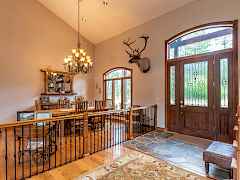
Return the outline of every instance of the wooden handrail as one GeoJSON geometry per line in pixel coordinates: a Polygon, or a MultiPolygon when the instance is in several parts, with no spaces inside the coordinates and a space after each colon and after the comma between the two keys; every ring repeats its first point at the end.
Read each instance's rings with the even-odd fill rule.
{"type": "Polygon", "coordinates": [[[46,119],[41,119],[27,120],[15,122],[12,123],[0,124],[0,129],[14,127],[26,125],[29,125],[34,123],[49,122],[63,121],[68,119],[79,118],[83,117],[83,114],[77,114],[73,115],[65,116],[50,118],[46,119]]]}
{"type": "MultiPolygon", "coordinates": [[[[84,117],[84,113],[77,113],[79,114],[74,114],[70,115],[57,117],[44,119],[43,119],[25,120],[16,122],[0,124],[0,129],[14,127],[22,126],[26,125],[30,125],[34,123],[39,123],[44,122],[48,123],[49,122],[63,121],[69,119],[79,118],[83,118],[84,117]]],[[[146,109],[150,107],[157,106],[155,105],[151,105],[149,106],[145,106],[134,108],[128,109],[122,110],[113,110],[97,112],[90,112],[88,113],[88,117],[104,115],[117,113],[126,112],[130,111],[132,109],[132,111],[134,111],[146,109]]]]}
{"type": "Polygon", "coordinates": [[[2,141],[0,161],[2,162],[2,166],[0,166],[0,174],[6,179],[19,179],[24,179],[40,173],[38,166],[45,170],[49,170],[82,158],[89,155],[114,146],[149,132],[156,130],[157,112],[157,105],[149,106],[120,110],[115,110],[96,112],[86,112],[64,116],[45,119],[39,119],[20,121],[13,123],[4,124],[0,125],[1,135],[2,141]],[[137,112],[139,110],[139,116],[133,115],[133,111],[137,112]],[[141,128],[146,124],[147,128],[141,128]],[[16,173],[21,171],[23,173],[16,173]]]}

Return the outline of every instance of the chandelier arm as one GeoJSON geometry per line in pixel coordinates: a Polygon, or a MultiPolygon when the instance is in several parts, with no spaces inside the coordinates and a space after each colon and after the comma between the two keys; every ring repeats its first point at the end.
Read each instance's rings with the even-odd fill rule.
{"type": "Polygon", "coordinates": [[[72,49],[72,55],[66,56],[64,60],[64,62],[65,70],[73,74],[76,74],[81,73],[86,74],[91,71],[92,67],[92,63],[91,58],[89,55],[88,56],[84,49],[81,49],[80,30],[80,4],[81,0],[78,0],[78,14],[77,21],[78,19],[77,28],[77,49],[72,49]]]}
{"type": "Polygon", "coordinates": [[[78,0],[78,42],[77,43],[78,49],[80,49],[80,45],[81,47],[80,42],[80,0],[78,0]]]}

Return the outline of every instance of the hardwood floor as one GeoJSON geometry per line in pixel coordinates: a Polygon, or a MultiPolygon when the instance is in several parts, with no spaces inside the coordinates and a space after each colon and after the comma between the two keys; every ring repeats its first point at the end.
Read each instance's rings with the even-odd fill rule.
{"type": "MultiPolygon", "coordinates": [[[[120,160],[124,159],[124,157],[128,156],[132,157],[137,156],[145,156],[150,153],[145,153],[131,149],[126,146],[118,145],[111,148],[101,151],[89,156],[74,162],[58,168],[49,171],[29,179],[34,180],[77,180],[82,178],[80,177],[87,175],[92,172],[95,172],[95,170],[100,169],[104,166],[109,167],[111,163],[115,160],[120,160]]],[[[157,137],[163,142],[159,144],[159,151],[170,149],[168,156],[173,156],[175,157],[171,159],[171,161],[165,160],[171,164],[175,165],[181,169],[189,170],[192,169],[202,167],[202,162],[199,162],[199,164],[189,163],[188,164],[189,169],[183,168],[179,166],[177,162],[182,161],[182,157],[178,155],[178,156],[174,156],[176,152],[173,151],[176,150],[175,143],[170,142],[166,147],[164,141],[168,139],[171,141],[181,141],[186,143],[186,146],[190,146],[193,143],[200,147],[205,148],[208,144],[207,140],[202,140],[204,139],[178,134],[172,136],[166,139],[157,137]],[[163,146],[160,145],[163,144],[163,146]]],[[[195,156],[193,157],[199,156],[199,154],[196,154],[196,148],[195,147],[187,149],[189,153],[195,156]]],[[[204,177],[205,175],[194,170],[191,170],[192,173],[197,174],[204,177]]],[[[137,138],[143,143],[148,144],[147,140],[143,142],[141,141],[143,136],[137,138]]],[[[159,160],[163,158],[158,158],[155,160],[159,160]]],[[[182,152],[177,152],[180,153],[182,152]]]]}
{"type": "MultiPolygon", "coordinates": [[[[79,159],[82,159],[87,148],[83,146],[84,142],[83,134],[80,130],[79,133],[74,134],[73,132],[63,135],[64,133],[62,131],[62,135],[56,135],[56,143],[57,147],[55,152],[54,150],[49,159],[48,155],[46,156],[47,160],[43,163],[43,162],[39,160],[42,155],[41,150],[33,152],[30,155],[29,151],[24,151],[23,162],[18,153],[19,151],[20,141],[18,140],[14,141],[14,133],[12,130],[7,133],[7,154],[8,158],[7,169],[8,179],[14,179],[16,175],[16,179],[21,179],[24,177],[29,177],[50,169],[61,166],[79,159]]],[[[94,154],[93,158],[95,157],[95,153],[102,150],[106,149],[119,144],[127,140],[127,135],[126,130],[125,123],[112,123],[111,128],[99,128],[95,130],[91,130],[89,127],[88,140],[88,154],[94,154]]],[[[6,150],[5,143],[5,138],[4,136],[0,138],[2,140],[0,148],[1,156],[0,154],[1,163],[0,170],[0,174],[4,177],[6,168],[5,159],[6,150]]],[[[89,162],[85,163],[91,168],[94,164],[98,165],[98,156],[96,156],[95,162],[89,162]]],[[[27,144],[29,137],[24,140],[24,150],[27,146],[27,144]]],[[[28,132],[29,128],[24,129],[24,136],[28,132]]],[[[119,151],[115,151],[113,155],[115,158],[115,154],[119,151]]]]}
{"type": "MultiPolygon", "coordinates": [[[[16,167],[17,167],[16,171],[17,179],[21,179],[23,176],[23,169],[24,171],[24,176],[28,177],[32,171],[32,177],[28,179],[39,180],[70,180],[88,173],[94,169],[104,166],[108,166],[115,160],[120,160],[117,158],[122,158],[125,156],[143,155],[145,152],[127,148],[128,141],[124,146],[118,143],[126,141],[124,131],[120,132],[119,130],[125,130],[120,125],[118,128],[111,132],[111,136],[106,136],[103,131],[96,131],[94,136],[94,131],[90,131],[89,136],[91,140],[88,147],[91,149],[90,154],[86,156],[83,155],[83,138],[81,135],[76,137],[72,136],[72,139],[70,136],[62,137],[62,148],[57,149],[56,153],[51,156],[50,161],[46,161],[43,168],[43,163],[36,166],[36,162],[32,161],[31,165],[28,160],[24,164],[17,161],[16,167]],[[55,168],[55,161],[57,165],[62,164],[62,166],[55,168]],[[112,146],[107,146],[106,142],[112,143],[112,146]],[[40,173],[44,167],[45,173],[40,173]],[[37,172],[41,174],[33,176],[37,172]],[[47,171],[50,166],[51,170],[47,171]],[[75,143],[76,145],[76,152],[75,149],[75,143]]],[[[181,151],[176,149],[176,144],[184,145],[185,143],[187,147],[187,154],[191,154],[195,156],[201,156],[201,153],[196,155],[196,147],[191,148],[193,144],[204,149],[208,146],[207,140],[190,136],[178,134],[168,137],[162,136],[164,137],[151,137],[150,133],[136,138],[142,143],[151,146],[151,150],[161,153],[166,152],[168,157],[175,156],[170,161],[161,157],[156,159],[162,159],[183,169],[188,170],[199,175],[203,175],[203,173],[199,173],[194,170],[202,167],[202,161],[196,161],[196,163],[192,163],[187,162],[189,168],[181,168],[183,167],[177,164],[183,160],[181,155],[176,156],[176,153],[181,154],[181,151]],[[161,141],[158,145],[150,142],[150,138],[161,141]],[[145,136],[146,141],[143,140],[145,136]]],[[[8,166],[8,179],[14,179],[14,153],[12,149],[15,144],[8,143],[9,148],[8,153],[9,161],[8,166]]],[[[1,152],[1,165],[0,167],[2,180],[3,179],[5,163],[3,150],[5,146],[0,146],[1,152]]],[[[154,131],[155,135],[163,131],[154,131]]],[[[11,136],[9,132],[8,134],[9,141],[11,136]]],[[[155,155],[149,153],[153,156],[155,155]]]]}
{"type": "MultiPolygon", "coordinates": [[[[144,152],[140,150],[135,150],[128,148],[127,144],[131,141],[129,141],[124,145],[118,145],[108,149],[101,151],[89,156],[58,168],[46,172],[37,176],[32,177],[31,180],[68,180],[72,179],[77,180],[82,178],[79,177],[85,176],[92,172],[95,172],[95,170],[100,169],[104,166],[108,167],[115,160],[122,160],[126,155],[131,157],[139,155],[142,156],[148,154],[156,157],[156,160],[163,160],[181,169],[186,170],[193,173],[205,177],[205,171],[201,172],[199,169],[204,169],[202,159],[202,151],[196,151],[199,149],[203,149],[207,148],[210,142],[208,140],[190,136],[179,134],[175,134],[168,138],[159,136],[154,137],[150,134],[158,134],[159,130],[139,137],[133,140],[132,141],[135,141],[139,146],[144,148],[140,143],[146,144],[146,146],[151,146],[151,150],[155,152],[150,153],[144,152]],[[148,142],[151,138],[156,141],[156,140],[160,143],[148,142]],[[156,156],[157,151],[160,156],[156,156]],[[185,164],[184,158],[186,158],[186,162],[185,164]],[[186,154],[186,156],[182,155],[186,154]]],[[[222,169],[218,169],[214,166],[212,166],[211,171],[212,169],[211,176],[221,180],[228,178],[228,172],[223,171],[222,169]]]]}
{"type": "Polygon", "coordinates": [[[89,156],[82,159],[66,165],[52,170],[39,175],[28,179],[35,180],[66,180],[73,179],[83,174],[100,166],[105,165],[109,165],[112,161],[117,159],[127,154],[131,154],[140,153],[133,150],[126,148],[121,145],[118,145],[111,148],[101,151],[89,156]]]}

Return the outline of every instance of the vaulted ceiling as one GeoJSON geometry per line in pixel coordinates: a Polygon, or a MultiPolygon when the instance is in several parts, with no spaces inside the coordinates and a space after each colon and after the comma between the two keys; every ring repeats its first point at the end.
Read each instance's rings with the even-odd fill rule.
{"type": "MultiPolygon", "coordinates": [[[[132,28],[144,23],[148,21],[180,7],[194,0],[81,0],[80,7],[81,22],[80,27],[80,32],[82,35],[93,43],[96,44],[126,31],[132,28]],[[107,2],[108,6],[104,5],[103,1],[107,2]]],[[[77,0],[37,0],[42,4],[75,29],[77,29],[77,0]]]]}

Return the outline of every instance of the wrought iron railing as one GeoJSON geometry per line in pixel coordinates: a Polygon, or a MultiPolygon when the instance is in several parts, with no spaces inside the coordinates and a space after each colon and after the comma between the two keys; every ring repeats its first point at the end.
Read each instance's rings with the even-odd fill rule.
{"type": "Polygon", "coordinates": [[[142,135],[151,131],[155,130],[155,129],[157,125],[157,105],[152,105],[154,106],[145,107],[141,107],[132,109],[133,127],[133,136],[136,137],[142,135]]]}
{"type": "Polygon", "coordinates": [[[2,144],[0,147],[0,160],[2,163],[0,167],[0,173],[3,179],[24,179],[63,165],[82,158],[86,156],[122,143],[138,135],[146,133],[155,129],[156,127],[156,106],[150,106],[148,107],[141,107],[128,110],[112,111],[89,113],[76,114],[69,116],[58,117],[50,119],[38,120],[22,121],[15,123],[0,125],[2,140],[2,144]]]}

